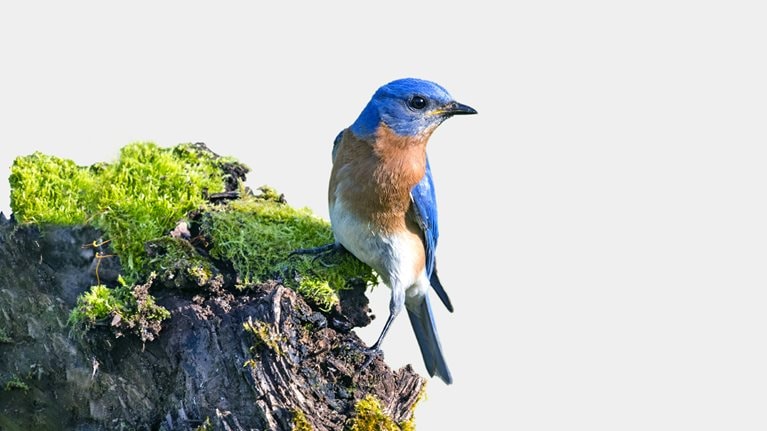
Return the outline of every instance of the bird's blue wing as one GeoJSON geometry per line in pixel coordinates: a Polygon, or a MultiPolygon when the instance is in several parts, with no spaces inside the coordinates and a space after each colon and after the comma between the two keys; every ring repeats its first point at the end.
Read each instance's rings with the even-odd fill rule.
{"type": "Polygon", "coordinates": [[[435,252],[439,235],[438,228],[438,218],[435,191],[429,162],[427,157],[425,174],[422,179],[412,190],[411,195],[416,208],[416,214],[417,220],[424,233],[426,256],[426,275],[430,277],[433,271],[435,259],[435,252]]]}
{"type": "Polygon", "coordinates": [[[424,236],[426,260],[426,272],[430,280],[432,286],[443,303],[450,311],[454,311],[451,303],[437,275],[435,253],[439,235],[436,197],[430,165],[427,157],[425,174],[421,181],[412,189],[411,194],[415,209],[415,214],[419,225],[423,231],[424,236]]]}

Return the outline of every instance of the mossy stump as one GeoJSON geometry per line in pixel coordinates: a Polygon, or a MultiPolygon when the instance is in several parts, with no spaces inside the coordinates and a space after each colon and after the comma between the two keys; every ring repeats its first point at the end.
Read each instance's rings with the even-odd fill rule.
{"type": "Polygon", "coordinates": [[[375,275],[356,259],[339,255],[317,263],[309,257],[288,257],[290,249],[316,246],[332,238],[327,222],[287,205],[283,197],[267,187],[254,194],[242,185],[247,168],[230,158],[221,158],[199,143],[164,149],[151,144],[133,144],[124,149],[118,162],[85,167],[38,153],[17,160],[12,173],[13,219],[0,218],[0,429],[177,430],[322,430],[413,429],[413,409],[423,395],[425,381],[408,366],[392,372],[379,356],[365,367],[364,345],[351,329],[370,323],[365,289],[375,283],[375,275]]]}

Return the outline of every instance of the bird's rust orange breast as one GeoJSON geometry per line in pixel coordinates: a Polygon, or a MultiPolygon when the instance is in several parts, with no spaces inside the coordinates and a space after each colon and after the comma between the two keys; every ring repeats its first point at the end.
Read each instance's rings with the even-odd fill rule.
{"type": "Polygon", "coordinates": [[[389,232],[414,229],[407,220],[406,215],[410,206],[410,191],[424,177],[426,162],[426,145],[429,135],[399,136],[386,126],[380,126],[374,139],[360,139],[349,131],[345,131],[335,156],[329,187],[329,200],[331,205],[340,200],[345,207],[361,219],[370,221],[372,226],[379,226],[381,230],[389,232]]]}

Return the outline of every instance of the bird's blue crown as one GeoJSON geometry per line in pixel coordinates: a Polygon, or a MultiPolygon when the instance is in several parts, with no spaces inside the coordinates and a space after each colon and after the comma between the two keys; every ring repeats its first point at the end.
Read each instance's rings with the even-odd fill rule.
{"type": "Polygon", "coordinates": [[[453,99],[445,89],[437,84],[429,81],[412,78],[406,78],[393,81],[379,88],[357,119],[350,128],[354,134],[361,137],[372,136],[382,122],[400,136],[412,136],[417,135],[445,120],[443,116],[434,114],[435,109],[450,103],[453,99]]]}

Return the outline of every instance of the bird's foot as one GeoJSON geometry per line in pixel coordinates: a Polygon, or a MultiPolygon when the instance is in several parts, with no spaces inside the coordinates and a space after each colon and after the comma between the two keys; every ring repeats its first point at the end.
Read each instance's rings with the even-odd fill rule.
{"type": "Polygon", "coordinates": [[[360,371],[361,371],[368,367],[372,362],[375,358],[383,355],[383,351],[378,347],[374,345],[374,346],[369,348],[363,349],[362,353],[367,357],[360,367],[360,371]]]}
{"type": "MultiPolygon", "coordinates": [[[[312,255],[316,256],[312,259],[313,262],[324,257],[338,253],[346,251],[346,250],[341,244],[337,243],[330,243],[325,245],[317,247],[304,249],[297,249],[292,251],[288,256],[289,257],[296,255],[312,255]]],[[[327,267],[328,265],[321,261],[320,262],[322,265],[327,267]]]]}
{"type": "Polygon", "coordinates": [[[293,250],[288,256],[309,254],[314,255],[319,255],[331,252],[337,247],[341,247],[340,244],[334,243],[331,243],[312,248],[300,249],[293,250]]]}

